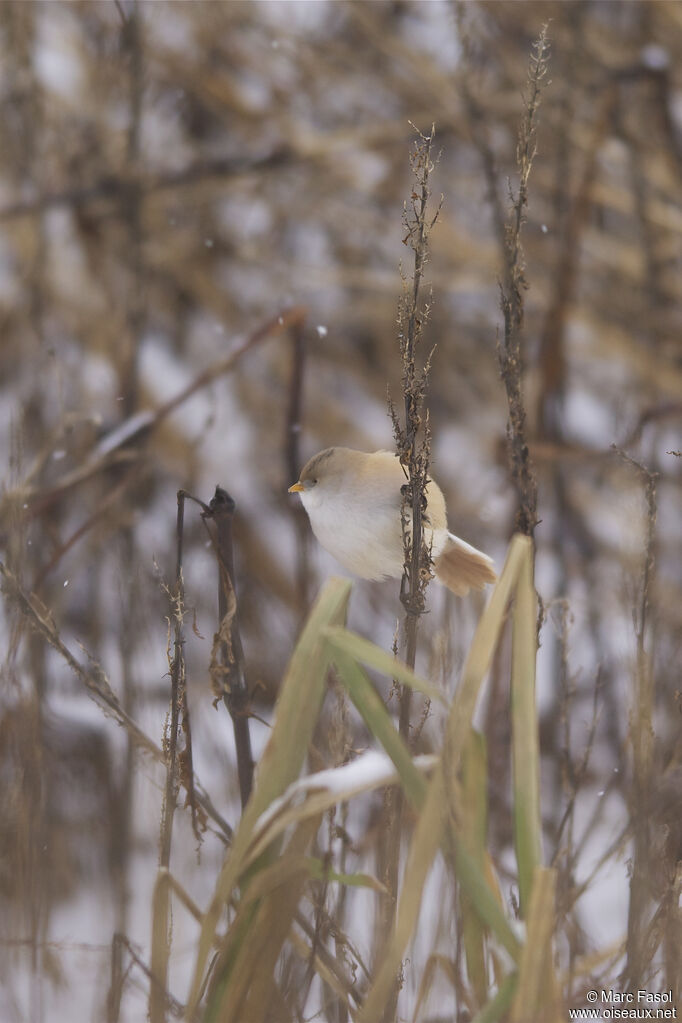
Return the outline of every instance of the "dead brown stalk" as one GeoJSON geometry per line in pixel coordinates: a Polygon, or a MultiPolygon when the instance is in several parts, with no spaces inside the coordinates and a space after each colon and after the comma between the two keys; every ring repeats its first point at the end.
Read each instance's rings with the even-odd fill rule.
{"type": "Polygon", "coordinates": [[[530,58],[525,112],[520,127],[517,147],[518,189],[516,196],[511,193],[512,209],[505,233],[503,281],[500,286],[502,311],[504,318],[504,336],[498,348],[500,370],[507,394],[508,408],[507,434],[511,475],[517,496],[516,530],[532,537],[537,521],[537,484],[529,453],[526,431],[526,416],[522,385],[523,366],[522,333],[524,314],[523,292],[528,288],[521,237],[528,203],[528,184],[533,161],[536,153],[537,117],[548,68],[548,26],[544,25],[530,58]]]}

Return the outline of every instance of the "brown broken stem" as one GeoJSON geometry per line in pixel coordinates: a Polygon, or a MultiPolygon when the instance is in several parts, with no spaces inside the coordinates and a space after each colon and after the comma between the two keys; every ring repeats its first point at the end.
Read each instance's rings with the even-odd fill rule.
{"type": "Polygon", "coordinates": [[[233,723],[239,784],[242,807],[246,805],[252,788],[253,766],[249,724],[249,693],[245,675],[245,662],[239,627],[237,603],[234,576],[232,526],[236,503],[222,487],[216,487],[215,495],[210,503],[208,512],[203,512],[202,516],[211,537],[218,562],[219,574],[218,602],[219,608],[219,627],[215,637],[211,661],[211,677],[215,692],[222,696],[233,723]]]}

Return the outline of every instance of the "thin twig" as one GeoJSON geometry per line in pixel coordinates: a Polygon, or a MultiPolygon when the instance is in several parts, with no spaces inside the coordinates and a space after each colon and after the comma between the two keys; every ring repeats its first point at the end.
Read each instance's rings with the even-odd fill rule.
{"type": "Polygon", "coordinates": [[[162,171],[153,175],[143,171],[104,175],[91,184],[72,187],[7,204],[0,209],[0,221],[12,220],[20,217],[40,215],[52,209],[67,206],[76,210],[96,202],[107,201],[115,203],[124,203],[131,187],[135,187],[143,199],[169,191],[206,182],[214,179],[223,183],[225,179],[278,168],[299,162],[302,157],[293,150],[285,145],[261,156],[255,157],[244,155],[199,160],[178,171],[162,171]]]}
{"type": "Polygon", "coordinates": [[[159,989],[166,1007],[175,1018],[181,1019],[185,1008],[166,988],[162,988],[158,979],[154,977],[149,967],[144,961],[126,936],[116,932],[113,942],[118,943],[127,950],[134,964],[138,966],[149,981],[152,986],[159,989]]]}
{"type": "Polygon", "coordinates": [[[487,198],[491,210],[494,228],[500,245],[504,249],[506,235],[504,206],[498,191],[498,178],[495,156],[490,137],[488,117],[471,86],[471,70],[474,65],[472,50],[471,37],[464,19],[465,4],[461,0],[456,0],[453,6],[458,35],[462,42],[462,70],[457,81],[471,137],[480,159],[485,179],[487,198]]]}
{"type": "Polygon", "coordinates": [[[57,549],[52,555],[48,563],[41,568],[35,579],[31,588],[33,592],[38,592],[48,575],[54,570],[61,560],[77,542],[85,536],[103,517],[110,508],[118,501],[121,496],[136,478],[134,470],[137,463],[133,462],[124,472],[121,478],[105,495],[94,510],[85,520],[57,549]]]}
{"type": "Polygon", "coordinates": [[[162,825],[160,855],[159,861],[161,866],[169,869],[173,819],[178,793],[178,733],[180,714],[180,689],[185,685],[185,673],[183,621],[185,612],[184,601],[183,558],[184,506],[185,495],[183,491],[179,491],[177,497],[176,550],[176,564],[175,585],[171,597],[171,618],[174,624],[174,645],[173,656],[170,668],[171,689],[170,708],[170,722],[163,743],[163,747],[167,754],[167,768],[162,825]]]}
{"type": "MultiPolygon", "coordinates": [[[[184,508],[185,494],[179,490],[177,498],[176,541],[176,568],[174,589],[169,595],[171,599],[170,618],[174,624],[174,647],[170,670],[171,687],[170,708],[170,719],[167,723],[162,745],[166,758],[166,781],[162,808],[159,865],[161,869],[168,870],[170,865],[173,824],[179,787],[178,754],[178,734],[180,715],[180,691],[185,688],[185,671],[183,621],[185,612],[184,603],[183,562],[184,508]]],[[[169,917],[170,903],[170,891],[166,887],[154,901],[152,953],[152,972],[157,983],[151,984],[149,992],[149,1016],[152,1023],[163,1023],[166,1008],[165,993],[168,986],[168,964],[170,952],[171,930],[169,917]]]]}
{"type": "Polygon", "coordinates": [[[26,514],[31,517],[43,511],[65,493],[96,475],[118,464],[137,460],[140,456],[134,447],[157,429],[162,422],[199,391],[209,385],[221,376],[231,372],[243,356],[253,347],[270,337],[282,333],[305,318],[306,313],[304,307],[293,307],[283,310],[256,329],[240,344],[228,354],[213,362],[196,376],[193,381],[166,402],[154,410],[138,413],[125,423],[118,426],[98,443],[82,465],[48,488],[20,486],[8,494],[5,500],[13,498],[29,506],[26,514]]]}
{"type": "MultiPolygon", "coordinates": [[[[567,364],[566,351],[566,332],[578,285],[582,243],[593,205],[593,186],[599,171],[599,158],[604,142],[611,130],[617,92],[610,82],[597,109],[591,139],[578,185],[565,217],[563,243],[553,279],[553,293],[547,307],[541,332],[538,359],[542,382],[539,391],[537,409],[537,429],[540,437],[559,440],[561,435],[560,424],[561,418],[560,407],[565,390],[567,364]]],[[[556,189],[563,203],[570,202],[564,190],[556,189]]],[[[557,171],[563,178],[565,166],[561,165],[557,171]]]]}
{"type": "MultiPolygon", "coordinates": [[[[58,652],[85,687],[89,694],[106,714],[124,727],[137,746],[158,762],[165,765],[166,759],[164,752],[123,709],[113,691],[106,675],[101,666],[86,652],[90,665],[89,669],[83,666],[63,642],[49,612],[34,595],[29,596],[22,588],[13,574],[0,561],[0,573],[3,593],[25,614],[33,628],[58,652]]],[[[218,827],[223,840],[231,841],[233,832],[230,826],[219,813],[204,790],[194,779],[198,803],[218,827]]]]}

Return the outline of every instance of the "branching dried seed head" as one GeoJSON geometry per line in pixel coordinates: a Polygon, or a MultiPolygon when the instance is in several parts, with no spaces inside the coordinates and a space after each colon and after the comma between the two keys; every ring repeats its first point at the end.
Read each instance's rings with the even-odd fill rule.
{"type": "MultiPolygon", "coordinates": [[[[443,200],[442,195],[434,214],[429,209],[431,194],[429,179],[434,168],[433,147],[436,129],[433,125],[429,134],[418,132],[410,156],[414,185],[408,201],[404,205],[403,220],[405,231],[403,242],[412,249],[414,256],[414,271],[409,279],[401,266],[402,292],[399,301],[397,318],[398,342],[402,365],[402,386],[404,406],[403,422],[389,393],[388,406],[398,455],[407,480],[402,489],[401,517],[404,547],[404,574],[401,589],[401,599],[416,628],[416,619],[425,609],[425,591],[432,574],[431,554],[424,542],[422,525],[426,504],[425,492],[429,479],[430,449],[430,433],[425,405],[429,374],[434,348],[420,362],[419,351],[432,306],[432,294],[430,290],[425,300],[420,296],[425,269],[428,263],[428,239],[441,211],[443,200]]],[[[416,651],[416,632],[408,627],[407,662],[413,665],[416,651]]]]}
{"type": "Polygon", "coordinates": [[[545,86],[549,56],[548,28],[545,24],[534,46],[529,62],[528,83],[524,114],[520,127],[516,153],[519,178],[518,192],[515,196],[510,184],[509,192],[512,205],[510,218],[505,226],[504,247],[504,279],[500,286],[500,303],[504,319],[504,338],[498,345],[498,356],[501,376],[506,388],[509,414],[507,428],[510,473],[517,495],[516,530],[531,536],[537,523],[537,483],[530,458],[526,435],[526,416],[522,387],[523,359],[521,330],[524,316],[523,292],[528,288],[521,237],[528,201],[528,183],[533,160],[537,150],[537,121],[542,91],[545,86]]]}

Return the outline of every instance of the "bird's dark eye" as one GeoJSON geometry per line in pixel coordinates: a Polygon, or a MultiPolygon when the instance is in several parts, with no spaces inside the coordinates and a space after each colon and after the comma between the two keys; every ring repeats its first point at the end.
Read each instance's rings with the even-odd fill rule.
{"type": "Polygon", "coordinates": [[[316,479],[312,479],[312,485],[316,485],[318,482],[319,481],[315,478],[316,479]]]}

